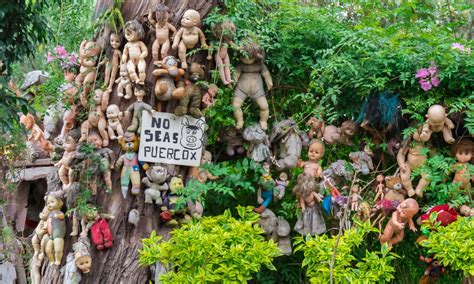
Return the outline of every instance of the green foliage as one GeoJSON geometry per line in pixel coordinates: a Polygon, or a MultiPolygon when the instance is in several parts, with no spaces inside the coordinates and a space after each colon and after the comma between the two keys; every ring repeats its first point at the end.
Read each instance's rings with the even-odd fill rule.
{"type": "Polygon", "coordinates": [[[95,30],[99,30],[104,27],[107,26],[113,29],[116,34],[121,28],[125,26],[124,20],[121,11],[121,5],[126,1],[124,0],[114,0],[113,3],[114,3],[112,7],[106,11],[96,20],[95,25],[95,30]]]}
{"type": "Polygon", "coordinates": [[[208,282],[221,283],[244,282],[252,278],[252,273],[258,272],[263,265],[270,269],[275,269],[272,263],[272,259],[280,255],[279,249],[272,240],[268,241],[262,236],[263,230],[256,224],[259,218],[259,214],[253,213],[252,207],[237,207],[239,219],[232,217],[230,210],[226,210],[222,215],[202,218],[199,222],[190,223],[171,232],[171,237],[167,242],[153,232],[149,238],[143,240],[143,248],[139,254],[139,260],[142,265],[151,265],[158,261],[175,269],[160,277],[164,283],[203,283],[208,282]]]}
{"type": "MultiPolygon", "coordinates": [[[[421,242],[421,246],[428,248],[428,252],[434,254],[437,260],[444,266],[448,266],[455,270],[459,270],[463,272],[465,276],[474,276],[474,255],[471,250],[474,246],[474,218],[470,217],[467,218],[459,217],[457,221],[452,223],[447,226],[441,226],[437,224],[430,234],[429,238],[421,242]]],[[[431,225],[423,225],[427,227],[431,225]]]]}
{"type": "Polygon", "coordinates": [[[368,233],[378,231],[369,224],[356,221],[357,226],[345,231],[338,241],[337,236],[330,237],[326,235],[317,236],[297,237],[295,244],[296,247],[295,252],[302,251],[305,257],[301,265],[307,269],[307,275],[310,279],[311,283],[328,283],[330,278],[330,265],[334,252],[335,245],[337,249],[334,260],[333,275],[335,283],[357,283],[380,282],[387,282],[394,278],[394,269],[391,262],[398,256],[391,252],[386,244],[382,246],[381,251],[370,251],[366,250],[362,256],[356,257],[353,251],[362,244],[368,233]]]}

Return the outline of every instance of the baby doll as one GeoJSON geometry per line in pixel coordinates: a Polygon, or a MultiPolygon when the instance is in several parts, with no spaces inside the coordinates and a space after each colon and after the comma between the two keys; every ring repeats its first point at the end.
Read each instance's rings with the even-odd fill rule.
{"type": "Polygon", "coordinates": [[[132,83],[127,69],[127,65],[123,63],[120,67],[120,77],[114,82],[118,84],[117,89],[117,93],[118,97],[123,97],[126,99],[130,99],[132,96],[132,83]],[[124,88],[125,90],[125,97],[124,94],[124,88]]]}
{"type": "Polygon", "coordinates": [[[75,262],[74,255],[73,253],[69,253],[67,256],[65,266],[62,267],[60,271],[63,276],[63,284],[78,284],[81,282],[82,278],[81,274],[75,262]]]}
{"type": "Polygon", "coordinates": [[[170,11],[168,7],[162,4],[157,4],[153,12],[148,13],[148,19],[152,26],[155,31],[155,40],[152,46],[152,52],[153,64],[158,64],[159,60],[159,54],[161,54],[161,60],[168,56],[168,52],[170,47],[170,30],[171,32],[171,39],[176,31],[176,28],[168,22],[170,15],[170,11]]]}
{"type": "Polygon", "coordinates": [[[268,159],[272,155],[269,148],[269,144],[268,135],[262,129],[260,125],[257,124],[246,127],[243,133],[243,138],[250,143],[250,145],[247,151],[247,156],[251,158],[256,162],[262,162],[268,159]]]}
{"type": "Polygon", "coordinates": [[[75,138],[70,135],[67,135],[63,144],[64,152],[62,158],[53,166],[59,167],[58,174],[61,181],[63,185],[63,189],[65,189],[69,186],[72,181],[72,170],[70,167],[75,157],[76,153],[76,142],[75,138]]]}
{"type": "Polygon", "coordinates": [[[105,75],[103,88],[107,87],[107,92],[111,92],[114,84],[116,80],[117,73],[119,68],[121,57],[122,55],[119,49],[121,45],[122,39],[121,34],[113,33],[110,36],[110,44],[113,49],[112,53],[111,62],[107,62],[105,71],[105,75]]]}
{"type": "Polygon", "coordinates": [[[316,133],[316,138],[320,140],[323,136],[325,128],[325,123],[321,120],[313,116],[313,117],[310,118],[306,124],[307,125],[311,126],[311,128],[308,133],[308,135],[309,139],[313,139],[313,138],[316,133]]]}
{"type": "Polygon", "coordinates": [[[76,243],[73,244],[74,256],[75,263],[78,269],[83,273],[89,273],[92,265],[92,260],[90,252],[90,247],[91,245],[89,239],[85,236],[81,236],[76,243]]]}
{"type": "Polygon", "coordinates": [[[114,167],[118,168],[122,167],[121,174],[121,189],[123,197],[127,198],[129,184],[132,183],[132,189],[131,191],[133,195],[137,195],[139,192],[141,184],[140,176],[138,159],[138,155],[139,139],[134,133],[130,132],[125,132],[124,137],[119,139],[119,143],[122,149],[125,153],[121,155],[116,162],[114,167]]]}
{"type": "Polygon", "coordinates": [[[215,38],[219,40],[219,48],[215,56],[216,65],[218,66],[221,80],[224,85],[228,85],[234,82],[231,77],[230,68],[230,61],[228,53],[228,47],[234,47],[235,45],[232,40],[232,37],[236,31],[236,27],[232,21],[227,20],[212,26],[212,32],[215,38]]]}
{"type": "Polygon", "coordinates": [[[36,123],[34,118],[32,114],[28,114],[26,115],[22,115],[20,118],[20,123],[25,126],[26,129],[30,131],[30,135],[28,137],[28,142],[33,145],[32,149],[37,147],[41,150],[45,152],[48,156],[51,154],[52,146],[51,142],[45,139],[44,134],[42,130],[36,123]]]}
{"type": "Polygon", "coordinates": [[[46,198],[46,206],[50,213],[49,213],[47,221],[47,226],[49,238],[46,244],[45,250],[49,260],[50,265],[60,265],[63,253],[64,242],[64,238],[66,230],[64,217],[64,214],[61,210],[63,202],[59,196],[55,193],[50,193],[46,198]]]}
{"type": "Polygon", "coordinates": [[[308,161],[304,162],[301,160],[298,161],[298,167],[302,167],[304,169],[304,173],[309,176],[313,178],[320,177],[322,172],[322,168],[319,163],[319,160],[323,157],[325,152],[325,148],[324,144],[320,141],[312,139],[309,145],[308,154],[308,161]]]}
{"type": "Polygon", "coordinates": [[[48,236],[47,220],[50,212],[47,206],[45,206],[42,211],[39,215],[40,220],[35,230],[35,234],[33,236],[32,240],[32,244],[34,251],[34,256],[32,257],[37,258],[40,262],[43,260],[46,243],[49,237],[48,236]]]}
{"type": "Polygon", "coordinates": [[[355,171],[359,172],[363,175],[368,175],[372,169],[373,170],[375,169],[374,168],[372,160],[373,153],[369,147],[365,146],[363,151],[352,152],[349,154],[349,158],[351,159],[353,167],[354,167],[355,171]]]}
{"type": "Polygon", "coordinates": [[[125,46],[123,51],[122,60],[121,64],[126,64],[129,75],[132,82],[143,85],[145,83],[146,75],[145,71],[146,69],[146,63],[145,59],[148,54],[148,50],[146,46],[142,40],[145,34],[142,25],[136,20],[130,20],[125,25],[125,37],[128,41],[125,46]],[[138,77],[136,70],[138,67],[138,77]]]}
{"type": "Polygon", "coordinates": [[[242,129],[244,124],[243,113],[241,107],[246,98],[249,97],[256,102],[260,110],[260,125],[263,130],[267,130],[267,123],[269,115],[268,103],[265,94],[262,77],[265,81],[268,90],[270,90],[273,86],[271,75],[263,61],[264,57],[264,50],[256,43],[249,42],[242,48],[245,54],[246,55],[241,57],[241,62],[236,66],[235,77],[237,84],[234,90],[233,100],[234,116],[236,120],[236,129],[242,129]]]}
{"type": "Polygon", "coordinates": [[[413,216],[418,212],[419,208],[418,202],[410,197],[399,204],[397,208],[393,213],[391,218],[388,222],[382,234],[379,239],[381,243],[388,243],[389,246],[396,244],[403,240],[404,236],[404,230],[407,223],[410,229],[414,232],[418,231],[417,230],[412,219],[413,216]]]}
{"type": "Polygon", "coordinates": [[[63,67],[63,73],[66,83],[62,85],[60,89],[64,94],[65,98],[64,97],[65,102],[70,108],[65,110],[62,116],[63,124],[60,135],[58,136],[59,140],[63,140],[71,129],[73,128],[76,122],[76,107],[74,97],[78,91],[78,87],[74,81],[77,76],[79,69],[78,65],[74,64],[65,64],[63,67]]]}
{"type": "Polygon", "coordinates": [[[339,128],[333,125],[329,125],[324,128],[323,138],[326,144],[341,144],[350,146],[354,143],[350,140],[354,135],[356,131],[357,127],[354,121],[348,120],[343,122],[339,128]]]}
{"type": "Polygon", "coordinates": [[[200,14],[195,10],[190,9],[184,12],[181,22],[181,27],[176,34],[174,38],[172,48],[176,50],[179,46],[178,55],[181,62],[181,66],[183,69],[187,69],[187,65],[186,56],[187,51],[193,49],[200,39],[202,49],[207,49],[206,39],[204,34],[201,29],[197,27],[200,23],[200,14]]]}
{"type": "Polygon", "coordinates": [[[79,56],[80,66],[80,72],[75,79],[76,84],[80,87],[82,86],[83,90],[80,95],[80,99],[82,106],[87,107],[87,96],[92,89],[94,88],[96,76],[96,68],[97,58],[102,50],[100,46],[94,41],[87,41],[85,40],[81,42],[79,56]]]}
{"type": "Polygon", "coordinates": [[[145,90],[142,86],[135,86],[134,94],[138,100],[132,104],[126,109],[125,114],[127,118],[130,114],[130,112],[133,112],[132,122],[127,129],[128,132],[136,132],[139,136],[141,132],[141,123],[142,115],[143,111],[147,111],[153,113],[154,111],[152,107],[148,104],[142,101],[145,95],[146,95],[145,90]]]}
{"type": "Polygon", "coordinates": [[[100,158],[100,162],[98,165],[94,165],[97,167],[97,171],[94,172],[94,176],[89,184],[92,190],[92,194],[95,195],[97,191],[97,177],[99,173],[102,173],[103,179],[106,186],[106,190],[108,193],[112,192],[111,169],[113,169],[113,162],[115,159],[115,153],[111,149],[107,148],[103,148],[103,141],[99,134],[93,132],[93,133],[89,134],[88,138],[88,142],[94,145],[96,149],[95,154],[100,158]]]}
{"type": "Polygon", "coordinates": [[[298,176],[297,185],[292,189],[297,198],[298,204],[302,211],[298,218],[294,228],[297,232],[303,235],[307,235],[309,234],[313,236],[317,234],[321,234],[326,231],[326,227],[320,206],[316,202],[322,202],[322,197],[319,193],[315,192],[316,184],[313,177],[303,172],[303,173],[298,176]]]}
{"type": "Polygon", "coordinates": [[[124,131],[123,130],[121,122],[123,114],[120,110],[118,106],[114,104],[112,104],[107,107],[106,116],[107,114],[108,130],[109,138],[112,140],[120,139],[123,135],[124,131]],[[118,136],[114,135],[116,131],[118,136]]]}
{"type": "Polygon", "coordinates": [[[351,192],[352,192],[350,196],[351,211],[358,211],[359,209],[359,201],[363,199],[362,198],[358,192],[359,192],[359,185],[356,184],[352,187],[351,192]]]}
{"type": "Polygon", "coordinates": [[[202,98],[202,105],[206,108],[213,106],[215,103],[215,97],[218,91],[218,87],[214,84],[211,84],[202,98]]]}
{"type": "Polygon", "coordinates": [[[289,183],[287,174],[285,172],[281,172],[278,179],[274,182],[276,182],[275,194],[279,194],[276,197],[280,200],[284,197],[286,188],[287,187],[289,183]]]}
{"type": "Polygon", "coordinates": [[[81,137],[78,142],[83,142],[87,141],[88,132],[91,127],[97,128],[103,140],[103,146],[108,146],[109,142],[109,139],[107,131],[107,123],[106,118],[104,112],[107,107],[109,99],[109,95],[101,90],[96,88],[94,95],[95,106],[89,112],[87,120],[82,123],[81,128],[81,137]]]}
{"type": "Polygon", "coordinates": [[[384,180],[385,182],[385,177],[381,174],[380,174],[376,176],[376,179],[377,185],[375,190],[376,194],[374,200],[374,202],[377,202],[379,200],[380,200],[384,199],[385,189],[384,180]]]}
{"type": "Polygon", "coordinates": [[[473,156],[474,150],[474,144],[471,140],[467,139],[463,139],[456,143],[453,147],[453,153],[457,160],[457,163],[451,169],[455,170],[455,174],[452,184],[459,184],[459,189],[470,190],[471,186],[471,180],[474,174],[474,167],[470,163],[473,156]]]}
{"type": "Polygon", "coordinates": [[[452,135],[452,130],[454,126],[453,122],[448,118],[446,113],[445,108],[440,105],[433,105],[428,109],[428,113],[426,115],[427,120],[426,121],[422,128],[422,132],[420,135],[421,141],[425,142],[429,140],[433,132],[442,132],[445,142],[452,144],[456,141],[455,140],[452,135]]]}

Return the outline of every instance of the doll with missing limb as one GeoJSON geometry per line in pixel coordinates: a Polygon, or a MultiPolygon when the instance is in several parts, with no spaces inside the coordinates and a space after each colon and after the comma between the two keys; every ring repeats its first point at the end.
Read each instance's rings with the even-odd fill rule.
{"type": "Polygon", "coordinates": [[[323,137],[325,129],[325,125],[324,121],[320,120],[313,116],[307,121],[306,125],[310,126],[311,127],[308,133],[309,140],[314,138],[315,134],[317,139],[321,139],[323,137]]]}
{"type": "Polygon", "coordinates": [[[106,192],[110,193],[112,192],[111,169],[113,169],[113,162],[115,159],[115,153],[111,149],[107,148],[103,148],[103,141],[100,135],[94,132],[88,135],[88,143],[89,143],[95,146],[95,154],[98,158],[98,164],[92,165],[97,169],[94,171],[94,175],[89,184],[92,190],[92,194],[95,195],[97,192],[97,178],[100,173],[102,173],[103,180],[105,184],[106,188],[106,192]]]}
{"type": "Polygon", "coordinates": [[[144,39],[145,33],[141,24],[136,20],[130,20],[125,25],[125,37],[128,41],[125,46],[123,51],[121,64],[126,64],[129,75],[132,82],[143,85],[145,83],[146,75],[146,63],[145,59],[148,55],[148,50],[146,46],[142,40],[144,39]],[[137,68],[138,70],[138,76],[137,73],[137,68]]]}
{"type": "Polygon", "coordinates": [[[49,156],[51,154],[52,146],[51,142],[45,139],[43,130],[37,125],[34,118],[32,114],[29,114],[20,116],[20,122],[26,129],[30,131],[30,135],[28,137],[28,142],[31,146],[29,147],[33,150],[32,153],[33,157],[35,158],[39,157],[43,155],[49,156]],[[44,152],[44,154],[40,154],[40,152],[44,152]]]}
{"type": "Polygon", "coordinates": [[[65,223],[65,216],[61,209],[63,205],[63,202],[59,196],[59,194],[54,193],[50,193],[46,198],[46,206],[50,213],[49,213],[47,221],[47,228],[49,237],[46,246],[45,251],[51,265],[60,265],[63,254],[64,238],[66,230],[65,223]]]}
{"type": "Polygon", "coordinates": [[[382,244],[387,243],[390,247],[402,241],[404,237],[404,230],[407,223],[411,231],[416,232],[417,230],[412,219],[413,216],[418,212],[419,208],[418,202],[410,197],[399,204],[396,210],[392,214],[392,216],[379,239],[382,244]]]}
{"type": "Polygon", "coordinates": [[[445,108],[440,105],[432,105],[428,110],[426,117],[427,119],[425,123],[422,128],[422,132],[420,136],[421,141],[425,142],[429,140],[433,132],[442,132],[444,139],[446,143],[453,144],[455,140],[452,135],[452,129],[454,129],[454,125],[452,121],[448,118],[446,113],[445,108]]]}
{"type": "Polygon", "coordinates": [[[184,14],[181,21],[181,27],[176,34],[174,38],[172,48],[176,50],[178,48],[178,55],[181,62],[181,66],[183,69],[187,69],[186,53],[190,50],[196,47],[197,44],[200,40],[202,48],[207,49],[206,39],[204,34],[198,26],[200,23],[201,18],[199,13],[195,10],[189,9],[184,14]]]}
{"type": "Polygon", "coordinates": [[[110,34],[110,44],[112,48],[112,54],[110,62],[107,61],[106,65],[104,83],[103,88],[107,88],[106,92],[111,92],[114,84],[116,80],[116,78],[119,68],[122,55],[121,51],[119,49],[122,42],[122,38],[121,34],[115,33],[110,34]]]}
{"type": "Polygon", "coordinates": [[[317,178],[321,176],[322,172],[322,168],[320,164],[319,165],[319,160],[324,156],[325,150],[325,146],[321,141],[312,139],[309,145],[308,154],[308,161],[305,162],[301,160],[298,161],[298,167],[302,167],[304,169],[304,173],[309,176],[313,178],[317,178]]]}
{"type": "Polygon", "coordinates": [[[152,46],[152,52],[153,64],[158,64],[159,60],[159,55],[161,55],[161,59],[164,59],[168,54],[170,46],[170,37],[172,38],[176,32],[176,28],[172,24],[168,23],[170,16],[170,11],[168,7],[162,4],[157,4],[154,10],[148,14],[148,20],[151,24],[152,28],[155,32],[155,40],[152,46]]]}
{"type": "Polygon", "coordinates": [[[244,124],[243,113],[241,108],[244,101],[249,97],[256,102],[260,110],[260,125],[263,130],[267,130],[267,123],[269,115],[269,110],[264,88],[263,83],[263,79],[265,82],[269,91],[273,86],[271,75],[263,61],[264,57],[264,51],[256,42],[249,42],[242,47],[242,49],[245,55],[241,57],[241,62],[236,67],[235,74],[236,86],[234,90],[233,99],[234,116],[236,120],[236,129],[242,129],[244,124]]]}
{"type": "MultiPolygon", "coordinates": [[[[234,82],[231,77],[230,66],[230,61],[228,53],[228,47],[236,47],[232,40],[232,37],[236,31],[236,27],[232,21],[227,20],[212,26],[212,32],[214,36],[219,42],[219,48],[215,55],[215,60],[217,67],[218,65],[221,80],[224,85],[228,85],[234,82]]],[[[211,59],[209,55],[207,59],[211,59]]]]}
{"type": "Polygon", "coordinates": [[[80,68],[80,72],[75,79],[75,81],[78,87],[83,87],[83,91],[80,95],[80,99],[82,106],[87,107],[87,96],[90,91],[94,88],[96,77],[96,66],[98,57],[102,50],[96,42],[92,41],[83,41],[80,46],[79,56],[80,68]]]}
{"type": "Polygon", "coordinates": [[[49,239],[48,235],[47,220],[50,212],[47,206],[45,206],[42,211],[39,215],[40,220],[35,230],[35,234],[33,236],[32,240],[32,244],[34,251],[33,259],[34,258],[35,258],[41,262],[43,259],[47,240],[49,239]]]}
{"type": "Polygon", "coordinates": [[[87,120],[82,123],[81,128],[81,137],[78,142],[83,142],[87,141],[87,137],[91,127],[97,128],[103,140],[103,146],[108,146],[109,142],[109,139],[107,131],[107,123],[106,118],[104,113],[108,105],[109,99],[109,94],[104,92],[100,89],[96,89],[94,96],[95,105],[89,113],[87,120]]]}
{"type": "Polygon", "coordinates": [[[132,84],[129,73],[128,74],[127,65],[123,63],[120,67],[120,77],[114,82],[118,84],[117,87],[117,93],[118,97],[123,97],[126,99],[130,99],[132,96],[132,84]],[[124,89],[125,91],[125,96],[124,93],[124,89]]]}
{"type": "Polygon", "coordinates": [[[140,136],[141,130],[141,123],[142,115],[143,111],[147,111],[153,114],[154,110],[148,103],[143,102],[143,98],[144,98],[146,94],[145,89],[140,85],[135,86],[134,94],[138,100],[132,104],[126,109],[125,114],[126,117],[129,117],[131,112],[133,113],[132,121],[130,125],[127,129],[128,132],[136,132],[140,136]]]}
{"type": "Polygon", "coordinates": [[[459,189],[466,190],[470,191],[471,187],[471,180],[474,175],[474,166],[470,162],[472,159],[474,152],[474,143],[466,138],[461,140],[453,146],[453,155],[457,158],[457,163],[451,168],[455,171],[455,175],[452,183],[459,185],[459,189]]]}
{"type": "Polygon", "coordinates": [[[356,211],[356,213],[359,209],[359,204],[362,199],[362,198],[359,193],[359,185],[356,184],[352,187],[351,192],[350,199],[351,211],[356,211]]]}

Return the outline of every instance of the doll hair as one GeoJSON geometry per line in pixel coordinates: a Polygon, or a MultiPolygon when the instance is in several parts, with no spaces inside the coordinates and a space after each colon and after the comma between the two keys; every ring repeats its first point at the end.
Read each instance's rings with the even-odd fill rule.
{"type": "Polygon", "coordinates": [[[258,62],[259,62],[263,61],[265,57],[265,53],[264,51],[258,43],[254,40],[248,38],[243,41],[244,43],[242,49],[243,55],[249,57],[249,58],[253,58],[258,62]]]}
{"type": "Polygon", "coordinates": [[[459,141],[459,142],[454,144],[452,148],[452,153],[454,157],[457,153],[473,153],[474,155],[474,143],[469,139],[465,138],[460,140],[459,141]]]}
{"type": "Polygon", "coordinates": [[[232,21],[228,20],[224,20],[223,22],[217,23],[216,24],[212,26],[212,32],[215,38],[220,40],[222,36],[222,41],[229,41],[234,33],[236,32],[236,28],[234,23],[232,21]]]}
{"type": "Polygon", "coordinates": [[[65,63],[61,63],[61,66],[62,70],[68,72],[76,74],[76,75],[79,74],[79,67],[80,67],[77,63],[67,62],[63,62],[65,63]]]}
{"type": "Polygon", "coordinates": [[[132,21],[128,21],[125,25],[125,29],[130,28],[137,33],[137,36],[138,40],[142,40],[144,38],[145,34],[144,30],[141,24],[136,20],[130,20],[132,21]]]}
{"type": "Polygon", "coordinates": [[[312,139],[309,143],[308,147],[309,146],[310,147],[314,144],[318,144],[322,147],[323,153],[324,156],[325,148],[325,144],[319,140],[317,139],[312,139]]]}
{"type": "Polygon", "coordinates": [[[170,13],[170,9],[165,5],[160,3],[156,5],[154,10],[153,12],[156,21],[160,21],[165,20],[167,12],[169,15],[170,13]]]}
{"type": "Polygon", "coordinates": [[[314,178],[307,174],[303,173],[299,175],[297,179],[297,183],[293,189],[293,193],[295,194],[298,199],[302,197],[306,197],[310,195],[314,191],[316,187],[316,183],[314,178]]]}

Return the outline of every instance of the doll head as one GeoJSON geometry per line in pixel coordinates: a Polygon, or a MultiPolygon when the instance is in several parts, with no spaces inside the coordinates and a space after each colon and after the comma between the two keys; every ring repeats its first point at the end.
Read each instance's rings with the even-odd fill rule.
{"type": "Polygon", "coordinates": [[[324,144],[320,141],[316,140],[312,140],[310,143],[308,151],[308,159],[311,161],[317,161],[323,157],[325,152],[325,148],[324,144]]]}
{"type": "Polygon", "coordinates": [[[262,165],[262,167],[266,175],[268,175],[270,172],[270,164],[268,162],[264,162],[262,165]]]}
{"type": "Polygon", "coordinates": [[[440,105],[432,105],[428,110],[426,117],[428,119],[430,126],[443,126],[444,124],[445,119],[447,115],[445,109],[445,108],[440,105]]]}
{"type": "Polygon", "coordinates": [[[373,156],[373,152],[369,146],[367,145],[365,145],[364,148],[364,152],[371,157],[373,156]]]}
{"type": "Polygon", "coordinates": [[[69,135],[67,135],[63,144],[63,147],[66,152],[71,152],[76,150],[76,144],[77,146],[76,140],[73,136],[69,135]]]}
{"type": "Polygon", "coordinates": [[[81,252],[77,252],[75,255],[75,262],[78,269],[82,271],[82,273],[89,273],[92,265],[92,260],[90,255],[86,254],[81,254],[81,252]]]}
{"type": "Polygon", "coordinates": [[[474,151],[474,144],[471,140],[467,139],[461,139],[459,142],[453,145],[452,153],[455,156],[459,163],[466,163],[470,161],[472,159],[474,151]]]}
{"type": "Polygon", "coordinates": [[[65,81],[69,82],[73,82],[79,72],[79,66],[75,63],[66,63],[62,65],[62,68],[65,81]]]}
{"type": "Polygon", "coordinates": [[[236,29],[235,25],[232,21],[228,20],[223,21],[223,22],[215,24],[212,28],[212,32],[215,38],[220,40],[222,37],[222,41],[231,41],[233,36],[236,31],[236,29]]]}
{"type": "Polygon", "coordinates": [[[211,152],[210,152],[206,150],[206,151],[203,152],[201,159],[201,165],[208,163],[211,163],[212,161],[212,156],[211,152]]]}
{"type": "Polygon", "coordinates": [[[103,142],[103,141],[101,137],[98,133],[93,132],[88,135],[88,143],[92,144],[98,149],[102,148],[103,142]]]}
{"type": "Polygon", "coordinates": [[[46,221],[50,212],[46,206],[45,206],[41,212],[40,211],[39,218],[42,220],[46,221]]]}
{"type": "Polygon", "coordinates": [[[136,20],[130,20],[132,21],[128,21],[125,25],[125,37],[129,42],[133,42],[142,40],[145,34],[144,30],[141,24],[136,20]]]}
{"type": "Polygon", "coordinates": [[[162,4],[157,4],[155,7],[154,13],[156,21],[162,23],[164,23],[168,21],[170,13],[170,10],[166,5],[162,4]]]}
{"type": "Polygon", "coordinates": [[[419,208],[419,206],[416,200],[411,198],[409,198],[405,200],[398,205],[397,210],[400,215],[400,217],[405,218],[411,218],[418,212],[419,208]]]}
{"type": "Polygon", "coordinates": [[[195,11],[197,10],[190,9],[186,11],[185,12],[181,21],[181,25],[186,28],[190,28],[199,25],[201,18],[199,12],[195,11]]]}
{"type": "Polygon", "coordinates": [[[169,184],[170,190],[171,192],[175,193],[179,190],[183,188],[184,188],[184,186],[182,178],[179,176],[177,177],[172,177],[169,184]]]}
{"type": "Polygon", "coordinates": [[[288,179],[287,173],[285,172],[281,172],[279,175],[279,180],[282,181],[287,181],[288,179]]]}
{"type": "Polygon", "coordinates": [[[108,119],[114,119],[119,117],[120,111],[119,107],[117,105],[113,104],[112,104],[108,106],[106,110],[106,115],[108,119]]]}
{"type": "Polygon", "coordinates": [[[110,38],[110,44],[113,49],[118,49],[120,46],[122,41],[122,37],[121,34],[115,33],[111,33],[110,38]]]}
{"type": "Polygon", "coordinates": [[[20,118],[20,122],[25,128],[29,130],[32,129],[35,123],[35,119],[34,119],[33,115],[32,115],[28,113],[27,115],[22,115],[20,118]]]}
{"type": "Polygon", "coordinates": [[[139,140],[137,136],[134,133],[126,131],[121,139],[119,139],[119,143],[121,146],[122,150],[126,151],[127,152],[137,152],[139,147],[139,140]]]}
{"type": "Polygon", "coordinates": [[[143,100],[143,99],[146,94],[144,87],[140,85],[136,85],[134,89],[134,94],[137,98],[137,100],[143,100]]]}
{"type": "Polygon", "coordinates": [[[385,179],[384,175],[380,174],[376,176],[376,181],[378,184],[382,184],[383,183],[385,179]]]}
{"type": "Polygon", "coordinates": [[[88,41],[85,46],[84,51],[84,56],[87,57],[93,57],[99,55],[101,52],[101,48],[96,42],[92,41],[88,41]]]}
{"type": "Polygon", "coordinates": [[[96,89],[94,92],[94,101],[96,105],[100,105],[102,101],[103,93],[104,92],[100,89],[96,89]]]}
{"type": "Polygon", "coordinates": [[[351,137],[355,134],[356,130],[356,126],[355,122],[351,120],[347,120],[342,123],[340,127],[341,131],[342,134],[347,136],[351,137]]]}
{"type": "Polygon", "coordinates": [[[50,212],[57,211],[61,209],[63,205],[63,202],[60,197],[59,197],[54,192],[49,194],[48,195],[46,198],[46,207],[50,212]]]}
{"type": "Polygon", "coordinates": [[[243,54],[243,56],[241,56],[241,61],[245,64],[250,64],[262,62],[264,60],[265,54],[264,50],[261,48],[259,44],[254,41],[247,39],[244,44],[242,48],[243,54]]]}
{"type": "Polygon", "coordinates": [[[355,184],[351,189],[351,192],[354,193],[358,193],[359,191],[359,185],[355,184]]]}

